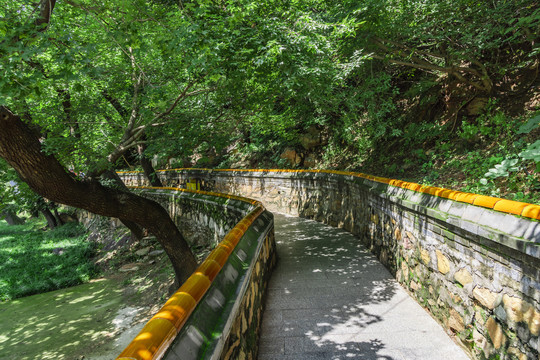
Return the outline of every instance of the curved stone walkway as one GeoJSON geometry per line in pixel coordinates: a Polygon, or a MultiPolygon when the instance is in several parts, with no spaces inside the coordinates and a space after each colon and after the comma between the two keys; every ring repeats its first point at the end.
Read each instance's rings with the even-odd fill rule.
{"type": "Polygon", "coordinates": [[[465,360],[469,358],[428,313],[404,291],[379,261],[367,250],[359,244],[359,240],[349,233],[309,220],[275,214],[275,229],[279,261],[270,281],[266,309],[264,313],[258,360],[282,359],[286,360],[319,359],[373,359],[396,360],[424,359],[434,360],[441,359],[465,360]]]}

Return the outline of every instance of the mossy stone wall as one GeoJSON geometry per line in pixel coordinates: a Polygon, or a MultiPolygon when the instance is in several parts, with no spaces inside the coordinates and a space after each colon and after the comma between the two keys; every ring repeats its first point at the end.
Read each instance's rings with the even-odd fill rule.
{"type": "Polygon", "coordinates": [[[181,185],[189,178],[198,178],[204,189],[230,193],[261,200],[268,209],[317,220],[352,232],[385,264],[401,284],[479,359],[538,359],[540,327],[540,225],[538,221],[413,191],[370,180],[340,174],[267,171],[209,171],[191,170],[161,173],[162,179],[169,184],[181,185]]]}

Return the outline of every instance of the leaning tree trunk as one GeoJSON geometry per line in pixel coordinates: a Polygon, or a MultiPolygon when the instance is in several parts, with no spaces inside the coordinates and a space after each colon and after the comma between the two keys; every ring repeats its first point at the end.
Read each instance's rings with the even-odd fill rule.
{"type": "Polygon", "coordinates": [[[86,210],[104,216],[113,217],[134,222],[153,233],[171,260],[178,282],[183,282],[192,273],[196,266],[196,261],[187,243],[165,209],[156,202],[123,190],[104,187],[97,181],[80,181],[70,174],[66,170],[55,157],[42,151],[39,136],[21,121],[20,117],[12,113],[5,107],[0,107],[0,155],[18,172],[22,179],[37,193],[53,201],[86,210]]]}

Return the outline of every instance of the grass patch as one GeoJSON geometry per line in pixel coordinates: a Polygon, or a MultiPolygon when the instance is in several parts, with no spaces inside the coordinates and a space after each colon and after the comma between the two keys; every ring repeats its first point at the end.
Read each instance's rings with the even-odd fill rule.
{"type": "Polygon", "coordinates": [[[94,245],[87,241],[86,231],[83,226],[73,223],[69,223],[53,230],[44,231],[40,229],[44,224],[36,220],[32,220],[23,225],[10,226],[4,221],[0,221],[0,301],[5,301],[25,296],[54,290],[87,282],[91,278],[97,275],[98,271],[91,259],[95,252],[94,245]]]}

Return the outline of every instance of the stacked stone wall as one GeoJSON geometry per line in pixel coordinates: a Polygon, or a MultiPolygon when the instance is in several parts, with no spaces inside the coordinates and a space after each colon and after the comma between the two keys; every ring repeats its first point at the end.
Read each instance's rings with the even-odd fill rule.
{"type": "Polygon", "coordinates": [[[268,209],[317,220],[352,232],[367,246],[424,307],[478,359],[538,359],[540,327],[540,222],[427,194],[421,193],[358,177],[328,173],[302,173],[271,171],[192,171],[162,172],[162,179],[172,185],[180,185],[190,178],[198,178],[204,189],[241,195],[261,200],[268,209]]]}
{"type": "Polygon", "coordinates": [[[233,360],[240,359],[253,360],[257,359],[259,335],[262,324],[262,317],[265,307],[265,296],[272,269],[274,268],[277,259],[275,245],[274,234],[271,233],[265,238],[262,250],[259,254],[252,272],[248,287],[240,303],[240,311],[234,320],[230,331],[224,346],[224,350],[221,354],[220,360],[233,360]]]}

